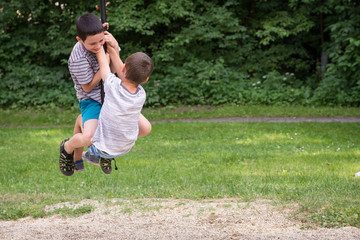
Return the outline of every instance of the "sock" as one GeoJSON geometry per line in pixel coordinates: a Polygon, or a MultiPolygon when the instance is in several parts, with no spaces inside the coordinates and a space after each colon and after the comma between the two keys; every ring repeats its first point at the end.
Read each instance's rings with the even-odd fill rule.
{"type": "Polygon", "coordinates": [[[83,159],[78,160],[74,161],[75,166],[76,165],[81,164],[83,164],[83,159]]]}
{"type": "Polygon", "coordinates": [[[83,163],[83,159],[81,159],[74,162],[75,167],[75,171],[78,171],[85,170],[85,168],[83,163]]]}

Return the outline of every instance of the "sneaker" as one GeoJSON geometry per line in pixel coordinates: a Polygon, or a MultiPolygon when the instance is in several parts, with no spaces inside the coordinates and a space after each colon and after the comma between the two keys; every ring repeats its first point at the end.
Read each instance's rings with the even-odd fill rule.
{"type": "Polygon", "coordinates": [[[65,175],[65,176],[69,176],[73,175],[74,171],[74,165],[73,158],[73,154],[69,154],[65,151],[64,144],[70,139],[65,139],[61,142],[60,147],[59,166],[61,173],[65,175]]]}
{"type": "Polygon", "coordinates": [[[85,170],[84,163],[83,164],[83,159],[79,160],[74,162],[74,172],[80,172],[85,170]]]}
{"type": "Polygon", "coordinates": [[[119,169],[117,168],[115,159],[113,157],[112,159],[100,158],[100,164],[102,171],[106,174],[110,174],[112,171],[111,161],[114,160],[115,166],[115,170],[119,169]]]}
{"type": "Polygon", "coordinates": [[[87,152],[84,151],[82,154],[82,158],[88,162],[90,164],[95,165],[93,166],[97,166],[101,165],[99,163],[100,157],[98,156],[92,156],[88,153],[90,152],[85,151],[87,152]]]}

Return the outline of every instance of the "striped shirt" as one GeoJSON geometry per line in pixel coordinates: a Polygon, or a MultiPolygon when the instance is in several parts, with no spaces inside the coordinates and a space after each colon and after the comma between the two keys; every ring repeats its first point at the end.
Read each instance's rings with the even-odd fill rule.
{"type": "Polygon", "coordinates": [[[132,93],[127,90],[127,88],[122,85],[122,80],[117,77],[113,74],[109,72],[104,83],[104,89],[106,96],[100,113],[98,125],[95,133],[91,141],[96,148],[111,155],[117,155],[117,156],[125,154],[130,151],[134,145],[138,135],[138,123],[141,111],[146,98],[146,93],[142,86],[138,85],[136,93],[132,93]]]}
{"type": "Polygon", "coordinates": [[[99,65],[97,60],[96,55],[90,52],[84,47],[82,43],[77,42],[74,47],[71,53],[68,63],[68,67],[72,78],[74,83],[74,87],[76,91],[77,97],[79,101],[88,99],[92,99],[100,103],[101,103],[100,84],[96,85],[91,92],[87,93],[82,89],[81,85],[87,84],[91,82],[95,74],[99,69],[99,65]]]}

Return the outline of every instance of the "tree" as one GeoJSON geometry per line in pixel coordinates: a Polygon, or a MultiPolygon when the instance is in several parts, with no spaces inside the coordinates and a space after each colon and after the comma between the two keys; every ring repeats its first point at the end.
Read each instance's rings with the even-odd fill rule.
{"type": "MultiPolygon", "coordinates": [[[[133,52],[142,51],[150,55],[154,61],[155,67],[151,80],[145,86],[148,93],[147,105],[190,104],[254,103],[271,104],[298,104],[347,105],[358,106],[360,102],[359,63],[359,11],[360,7],[358,1],[322,0],[257,0],[253,1],[221,0],[176,0],[172,1],[156,0],[111,0],[107,7],[111,33],[117,38],[122,49],[121,56],[124,59],[133,52]]],[[[0,87],[0,106],[5,107],[19,107],[52,104],[63,107],[72,106],[76,101],[73,85],[67,69],[67,61],[75,41],[75,19],[84,13],[92,12],[100,16],[96,1],[81,1],[31,0],[27,1],[7,0],[0,8],[0,76],[3,83],[0,87]]]]}

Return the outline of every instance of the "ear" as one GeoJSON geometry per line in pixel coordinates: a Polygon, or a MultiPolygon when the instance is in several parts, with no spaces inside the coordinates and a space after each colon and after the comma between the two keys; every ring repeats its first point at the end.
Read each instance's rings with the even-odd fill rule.
{"type": "Polygon", "coordinates": [[[76,36],[77,41],[81,43],[83,43],[82,39],[80,37],[76,36]]]}
{"type": "Polygon", "coordinates": [[[149,79],[149,78],[148,76],[146,80],[142,82],[142,84],[146,83],[149,79]]]}
{"type": "Polygon", "coordinates": [[[123,69],[122,67],[121,71],[124,75],[126,72],[126,64],[123,64],[123,69]]]}

